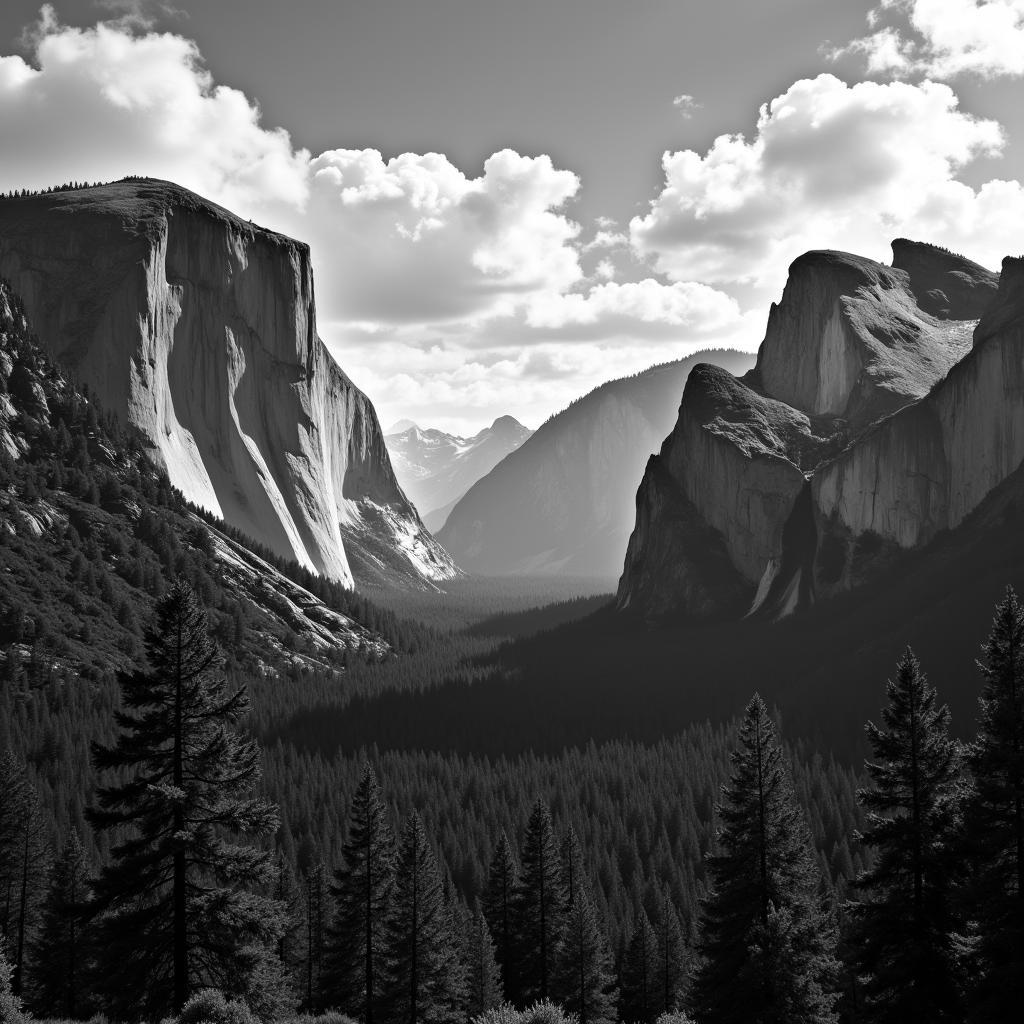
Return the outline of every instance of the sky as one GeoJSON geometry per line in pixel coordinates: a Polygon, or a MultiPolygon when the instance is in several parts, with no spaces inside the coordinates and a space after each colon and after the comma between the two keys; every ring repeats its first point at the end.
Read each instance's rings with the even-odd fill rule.
{"type": "Polygon", "coordinates": [[[385,426],[398,419],[470,434],[507,413],[534,427],[600,382],[717,345],[755,350],[793,259],[810,248],[844,249],[887,262],[892,237],[935,241],[996,269],[1003,255],[1024,251],[1024,106],[1019,101],[1024,65],[1024,0],[717,0],[714,4],[654,0],[302,0],[60,0],[52,4],[6,0],[0,8],[0,190],[142,174],[171,179],[251,219],[309,242],[314,256],[319,332],[350,377],[371,397],[385,426]]]}

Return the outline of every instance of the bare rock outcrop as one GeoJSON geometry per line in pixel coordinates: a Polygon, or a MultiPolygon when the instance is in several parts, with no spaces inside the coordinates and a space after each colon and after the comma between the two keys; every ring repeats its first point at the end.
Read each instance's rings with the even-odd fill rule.
{"type": "Polygon", "coordinates": [[[840,252],[811,252],[794,261],[781,302],[773,305],[755,369],[740,381],[708,366],[693,370],[675,427],[650,464],[637,496],[637,517],[619,586],[618,605],[648,616],[754,613],[782,616],[826,593],[854,586],[902,550],[921,545],[958,523],[1024,460],[1024,348],[1020,336],[1024,300],[1024,273],[1014,260],[1005,261],[997,295],[994,274],[940,248],[897,239],[892,268],[840,252]],[[941,309],[934,294],[944,284],[941,309]],[[988,309],[976,330],[975,315],[988,309]]]}
{"type": "Polygon", "coordinates": [[[412,582],[446,578],[457,571],[445,551],[431,538],[396,482],[373,406],[345,375],[317,335],[312,266],[305,245],[242,220],[174,184],[152,180],[133,180],[80,190],[0,200],[0,272],[19,293],[44,347],[97,395],[104,406],[142,430],[173,483],[190,501],[217,514],[276,552],[343,583],[353,584],[350,557],[364,545],[373,548],[366,579],[403,578],[412,582]]]}

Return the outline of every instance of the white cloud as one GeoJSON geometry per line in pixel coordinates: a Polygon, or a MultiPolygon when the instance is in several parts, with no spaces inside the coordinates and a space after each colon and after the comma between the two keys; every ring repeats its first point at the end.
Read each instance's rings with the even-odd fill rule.
{"type": "Polygon", "coordinates": [[[692,95],[688,94],[680,94],[673,98],[673,105],[684,119],[688,119],[692,118],[696,110],[701,108],[702,104],[698,103],[692,95]]]}
{"type": "Polygon", "coordinates": [[[525,321],[529,327],[547,330],[572,329],[578,336],[581,328],[597,328],[606,337],[617,324],[620,333],[645,327],[644,334],[655,332],[663,336],[685,337],[689,340],[718,335],[740,324],[740,310],[735,300],[722,292],[703,284],[692,282],[680,282],[666,286],[650,278],[638,282],[616,283],[610,281],[595,285],[585,294],[550,294],[536,298],[528,310],[525,321]]]}
{"type": "Polygon", "coordinates": [[[507,411],[513,392],[522,414],[543,419],[546,401],[563,404],[600,380],[689,352],[698,338],[708,343],[730,337],[742,325],[734,301],[705,285],[647,280],[617,285],[612,260],[600,260],[592,278],[586,278],[579,262],[585,250],[628,252],[628,238],[612,218],[596,218],[590,243],[582,245],[569,205],[581,185],[577,176],[543,156],[523,156],[508,149],[491,155],[477,174],[467,174],[439,153],[405,154],[386,160],[375,150],[334,149],[315,156],[295,146],[286,131],[263,126],[259,106],[244,93],[217,82],[192,41],[174,33],[155,33],[149,12],[167,4],[111,0],[115,18],[87,29],[62,25],[48,6],[26,36],[32,56],[0,56],[0,189],[44,187],[72,180],[105,181],[136,173],[173,180],[246,217],[311,242],[322,332],[343,363],[384,408],[403,414],[395,401],[407,395],[486,415],[507,411]]]}
{"type": "Polygon", "coordinates": [[[884,0],[869,15],[870,34],[832,52],[833,58],[854,52],[865,56],[869,73],[890,73],[897,76],[924,75],[938,79],[948,79],[965,73],[986,78],[1024,75],[1024,0],[884,0]],[[904,24],[898,27],[882,23],[893,15],[900,16],[904,24]]]}
{"type": "Polygon", "coordinates": [[[490,156],[478,178],[469,178],[440,154],[404,154],[386,162],[376,150],[334,150],[311,161],[312,195],[307,230],[318,266],[338,306],[349,319],[397,322],[453,320],[507,313],[534,292],[568,289],[583,277],[574,243],[579,227],[558,210],[576,193],[580,182],[573,172],[556,169],[548,156],[524,157],[508,149],[490,156]]]}
{"type": "Polygon", "coordinates": [[[1024,194],[1018,182],[993,181],[976,190],[956,179],[957,172],[977,156],[998,154],[1004,142],[999,124],[960,112],[953,90],[939,83],[860,83],[850,87],[830,74],[800,81],[761,109],[754,137],[749,141],[741,135],[721,135],[704,155],[690,150],[663,155],[664,187],[645,216],[634,218],[630,226],[633,245],[673,279],[751,283],[773,294],[781,287],[789,261],[811,248],[841,248],[882,259],[887,258],[889,240],[901,234],[936,241],[996,267],[1006,251],[1019,249],[1019,226],[1024,220],[1024,194]]]}
{"type": "Polygon", "coordinates": [[[248,215],[250,209],[298,208],[305,202],[308,188],[308,152],[294,149],[286,131],[261,128],[259,108],[238,90],[214,83],[193,42],[173,34],[134,34],[119,24],[100,24],[88,30],[59,25],[51,7],[45,7],[33,31],[34,63],[29,64],[19,56],[0,56],[0,131],[4,153],[0,168],[0,188],[43,187],[71,180],[107,180],[131,173],[168,178],[248,215]]]}

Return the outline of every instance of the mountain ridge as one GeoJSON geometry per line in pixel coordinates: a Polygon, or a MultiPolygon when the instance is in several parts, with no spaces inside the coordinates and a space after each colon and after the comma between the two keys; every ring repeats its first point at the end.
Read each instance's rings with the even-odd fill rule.
{"type": "Polygon", "coordinates": [[[710,350],[602,384],[548,419],[526,442],[475,484],[452,510],[437,537],[466,571],[497,575],[541,573],[616,578],[621,567],[621,557],[633,523],[632,481],[640,481],[647,456],[657,448],[675,417],[685,376],[701,358],[717,358],[738,370],[753,366],[754,354],[723,350],[710,350]]]}

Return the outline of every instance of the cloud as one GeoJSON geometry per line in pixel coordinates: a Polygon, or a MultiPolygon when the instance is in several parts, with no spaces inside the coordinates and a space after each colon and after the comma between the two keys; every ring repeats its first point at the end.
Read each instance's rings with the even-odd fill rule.
{"type": "Polygon", "coordinates": [[[136,35],[119,23],[102,23],[88,30],[59,25],[52,8],[46,6],[32,32],[34,64],[16,55],[0,57],[0,138],[4,138],[4,158],[0,167],[0,188],[43,187],[71,180],[110,180],[131,173],[170,178],[245,215],[255,208],[302,207],[308,192],[308,153],[294,148],[286,131],[261,127],[259,107],[238,90],[215,83],[193,42],[168,32],[136,35]]]}
{"type": "Polygon", "coordinates": [[[882,0],[881,5],[871,11],[868,18],[871,33],[831,52],[830,56],[837,58],[851,53],[862,55],[866,60],[869,73],[888,73],[898,77],[921,75],[943,80],[966,74],[986,78],[1024,75],[1024,0],[882,0]],[[882,24],[890,16],[898,16],[904,24],[899,27],[882,24]]]}
{"type": "Polygon", "coordinates": [[[665,285],[651,278],[636,282],[617,283],[610,281],[595,285],[585,294],[550,294],[537,298],[527,311],[526,326],[547,332],[568,331],[578,339],[595,332],[598,337],[628,334],[636,335],[684,338],[693,341],[711,336],[718,336],[737,327],[741,321],[739,306],[734,299],[722,292],[701,283],[685,282],[665,285]]]}
{"type": "Polygon", "coordinates": [[[429,322],[506,314],[535,292],[568,289],[583,277],[574,243],[580,228],[559,210],[579,189],[579,179],[571,172],[555,168],[548,156],[526,157],[507,149],[489,157],[479,178],[469,178],[440,154],[404,154],[386,162],[376,150],[334,150],[320,155],[311,162],[312,192],[309,225],[315,255],[339,305],[350,319],[429,322]]]}
{"type": "Polygon", "coordinates": [[[692,95],[688,94],[680,94],[673,98],[673,105],[684,119],[688,119],[692,118],[696,110],[701,108],[702,104],[698,103],[692,95]]]}
{"type": "Polygon", "coordinates": [[[790,260],[809,248],[841,248],[882,259],[887,258],[889,240],[901,234],[936,241],[996,267],[1006,251],[1019,249],[1019,225],[1024,217],[1024,195],[1018,182],[992,181],[975,190],[957,179],[957,173],[979,155],[998,155],[1005,140],[999,124],[963,113],[951,88],[939,83],[859,83],[850,87],[830,74],[794,83],[784,94],[762,107],[753,139],[738,135],[721,135],[703,155],[693,150],[663,154],[664,186],[644,216],[635,217],[629,226],[634,247],[670,278],[721,283],[745,282],[777,293],[790,260]]]}

